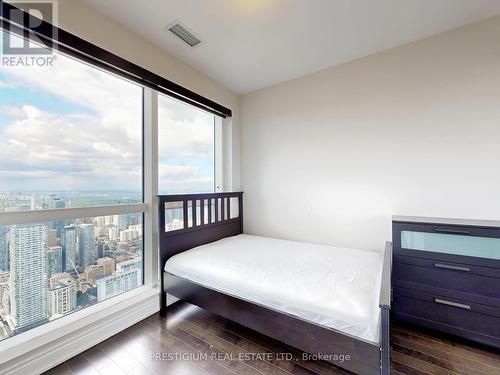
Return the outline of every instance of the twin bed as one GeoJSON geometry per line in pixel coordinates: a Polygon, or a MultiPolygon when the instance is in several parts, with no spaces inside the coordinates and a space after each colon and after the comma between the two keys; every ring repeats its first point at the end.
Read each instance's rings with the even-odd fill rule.
{"type": "Polygon", "coordinates": [[[367,251],[268,238],[243,234],[243,208],[242,193],[216,193],[208,194],[159,196],[160,260],[163,274],[162,283],[162,308],[166,308],[167,294],[194,304],[308,353],[321,356],[324,360],[358,374],[389,374],[389,322],[390,298],[391,244],[387,242],[384,254],[367,251]]]}

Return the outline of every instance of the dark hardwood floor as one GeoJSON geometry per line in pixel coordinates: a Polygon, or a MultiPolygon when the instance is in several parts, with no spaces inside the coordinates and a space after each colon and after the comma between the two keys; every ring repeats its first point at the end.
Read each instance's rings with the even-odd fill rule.
{"type": "MultiPolygon", "coordinates": [[[[167,316],[154,315],[148,318],[51,370],[47,374],[107,374],[111,375],[130,374],[165,374],[182,375],[213,374],[232,375],[236,374],[253,375],[347,374],[347,372],[322,362],[301,360],[301,353],[257,333],[186,303],[180,302],[170,307],[167,316]],[[278,353],[291,353],[298,359],[292,360],[277,358],[278,353]],[[251,353],[260,353],[252,356],[251,353]]],[[[425,374],[448,375],[464,374],[473,375],[500,375],[500,354],[474,344],[395,323],[392,329],[392,374],[421,375],[425,374]]]]}

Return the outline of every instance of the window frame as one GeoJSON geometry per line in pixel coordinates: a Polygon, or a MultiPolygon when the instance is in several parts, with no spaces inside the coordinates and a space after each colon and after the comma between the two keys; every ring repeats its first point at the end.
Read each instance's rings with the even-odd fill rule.
{"type": "MultiPolygon", "coordinates": [[[[148,87],[143,87],[142,106],[142,187],[143,203],[130,204],[35,210],[0,213],[0,225],[28,224],[59,220],[96,217],[113,215],[143,213],[143,230],[142,234],[143,254],[143,285],[127,292],[39,326],[22,333],[0,341],[0,354],[4,342],[15,343],[25,343],[47,332],[47,328],[73,323],[77,320],[102,310],[101,304],[112,305],[126,299],[128,294],[132,297],[136,294],[135,290],[143,288],[148,292],[161,293],[158,289],[160,276],[158,254],[159,238],[158,215],[158,168],[159,164],[158,111],[158,92],[148,87]]],[[[225,172],[228,143],[227,142],[227,120],[214,115],[214,155],[215,193],[224,191],[225,172]]]]}
{"type": "MultiPolygon", "coordinates": [[[[142,186],[143,203],[116,205],[36,210],[0,213],[0,225],[26,224],[65,219],[72,219],[134,213],[143,213],[143,285],[130,291],[0,341],[0,370],[6,365],[12,366],[11,362],[29,355],[34,360],[38,358],[36,353],[40,350],[49,352],[57,346],[57,341],[79,330],[85,329],[94,332],[96,323],[99,328],[105,324],[112,325],[114,317],[128,308],[143,303],[151,304],[152,299],[157,302],[151,313],[160,309],[160,300],[159,279],[161,275],[158,262],[158,240],[159,236],[158,219],[158,93],[177,99],[200,109],[216,115],[215,160],[215,191],[220,192],[232,186],[232,167],[231,154],[232,147],[231,110],[213,101],[128,61],[76,36],[24,12],[25,18],[34,22],[24,22],[29,25],[42,23],[36,31],[14,23],[6,17],[7,11],[17,7],[1,1],[0,18],[0,29],[20,35],[35,35],[43,39],[54,41],[58,51],[84,63],[140,85],[143,89],[142,128],[142,186]],[[57,35],[57,40],[52,39],[52,35],[57,35]]],[[[135,317],[130,320],[130,325],[136,322],[135,317]]],[[[109,336],[120,331],[109,331],[109,336]]],[[[87,344],[94,345],[90,339],[87,344]]]]}
{"type": "MultiPolygon", "coordinates": [[[[154,262],[154,238],[149,226],[153,225],[155,217],[150,214],[157,211],[150,209],[154,203],[151,198],[151,194],[157,194],[150,190],[148,195],[145,189],[150,187],[146,182],[155,176],[146,177],[146,169],[150,170],[154,159],[146,157],[146,151],[152,139],[144,139],[149,134],[145,131],[147,123],[154,123],[153,118],[147,117],[146,113],[154,104],[146,101],[146,91],[153,92],[150,88],[145,87],[141,84],[122,75],[118,75],[113,72],[96,65],[73,54],[57,51],[58,53],[86,66],[96,69],[132,84],[141,90],[140,103],[140,122],[136,125],[140,126],[141,142],[140,140],[141,153],[139,165],[141,169],[141,188],[140,195],[141,203],[100,205],[66,208],[44,209],[7,212],[0,212],[0,226],[44,223],[52,221],[102,217],[107,216],[133,214],[141,214],[142,220],[142,285],[93,305],[86,306],[82,309],[73,311],[57,319],[45,323],[0,341],[0,354],[3,354],[4,346],[8,347],[16,343],[26,343],[46,332],[46,326],[50,327],[74,323],[77,318],[74,316],[89,316],[94,312],[98,312],[103,309],[99,306],[105,302],[107,306],[118,303],[130,293],[130,297],[136,294],[134,290],[144,288],[154,290],[158,284],[156,268],[154,262]],[[149,247],[146,246],[146,237],[149,242],[149,247]],[[113,302],[117,297],[121,298],[113,302]],[[63,321],[57,324],[53,323],[63,321]]],[[[0,23],[0,33],[9,32],[0,23]]]]}

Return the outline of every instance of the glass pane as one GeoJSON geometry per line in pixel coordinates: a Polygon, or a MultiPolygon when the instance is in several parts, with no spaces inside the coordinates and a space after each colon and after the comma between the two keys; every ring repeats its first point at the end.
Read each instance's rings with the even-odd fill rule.
{"type": "Polygon", "coordinates": [[[201,224],[201,202],[200,200],[196,200],[196,226],[202,225],[201,224]]]}
{"type": "Polygon", "coordinates": [[[9,337],[130,290],[143,284],[142,272],[143,268],[142,214],[126,214],[121,215],[58,221],[0,227],[0,264],[3,268],[0,272],[0,340],[9,337]]]}
{"type": "Polygon", "coordinates": [[[230,219],[237,218],[239,217],[239,198],[237,197],[231,197],[230,200],[230,219]]]}
{"type": "Polygon", "coordinates": [[[190,200],[191,201],[187,201],[187,212],[188,220],[187,218],[188,224],[187,222],[188,227],[192,227],[193,225],[193,217],[192,212],[193,214],[192,207],[192,201],[190,200]]]}
{"type": "Polygon", "coordinates": [[[209,215],[209,203],[208,205],[209,200],[203,200],[204,212],[204,219],[203,223],[205,224],[209,224],[209,219],[208,221],[209,215]]]}
{"type": "Polygon", "coordinates": [[[435,252],[478,257],[494,259],[500,259],[500,238],[493,238],[446,234],[408,231],[401,231],[401,247],[407,249],[435,252]]]}
{"type": "Polygon", "coordinates": [[[218,198],[217,201],[218,219],[217,221],[222,221],[224,216],[223,217],[224,213],[222,209],[222,198],[218,198]]]}
{"type": "Polygon", "coordinates": [[[216,221],[216,204],[218,199],[211,199],[211,223],[217,222],[216,221]]]}
{"type": "Polygon", "coordinates": [[[165,231],[167,232],[182,229],[184,228],[183,201],[179,201],[177,202],[165,202],[165,231]]]}
{"type": "Polygon", "coordinates": [[[57,52],[57,58],[52,66],[2,66],[0,76],[0,212],[121,204],[142,202],[142,88],[128,81],[70,58],[57,52]]]}
{"type": "Polygon", "coordinates": [[[159,138],[158,142],[159,152],[159,194],[191,193],[214,192],[214,180],[215,116],[196,108],[159,94],[159,138]]]}

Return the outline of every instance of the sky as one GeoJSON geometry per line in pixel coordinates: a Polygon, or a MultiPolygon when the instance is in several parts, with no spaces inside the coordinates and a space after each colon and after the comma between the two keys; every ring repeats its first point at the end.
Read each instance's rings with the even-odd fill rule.
{"type": "MultiPolygon", "coordinates": [[[[58,54],[53,67],[16,67],[0,66],[0,191],[131,191],[138,192],[142,188],[142,87],[62,55],[58,54]]],[[[159,187],[161,192],[208,191],[213,190],[213,178],[214,116],[168,97],[159,96],[159,187]]]]}

